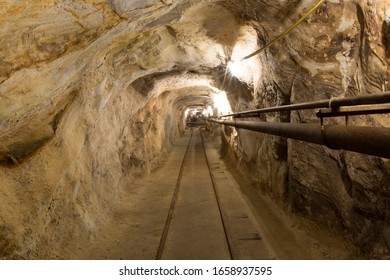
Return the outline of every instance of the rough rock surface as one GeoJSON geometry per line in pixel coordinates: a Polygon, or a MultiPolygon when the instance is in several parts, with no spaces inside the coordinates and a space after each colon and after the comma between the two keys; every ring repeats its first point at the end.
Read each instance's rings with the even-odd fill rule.
{"type": "MultiPolygon", "coordinates": [[[[233,158],[241,164],[244,173],[246,169],[260,190],[271,195],[285,208],[302,214],[332,229],[341,230],[368,258],[390,258],[389,235],[389,160],[344,151],[338,152],[320,146],[268,136],[257,135],[243,131],[232,132],[226,129],[225,140],[229,147],[225,152],[228,158],[233,158]]],[[[259,59],[262,71],[250,77],[260,82],[249,83],[248,98],[234,102],[236,110],[242,110],[242,104],[253,104],[253,107],[264,107],[328,99],[332,97],[343,97],[385,92],[389,90],[388,78],[390,73],[388,67],[389,5],[383,2],[361,1],[328,1],[313,15],[276,46],[263,53],[259,59]]],[[[313,110],[290,113],[292,115],[270,114],[264,117],[267,121],[299,122],[314,123],[318,121],[313,110]]],[[[349,119],[348,125],[389,126],[389,115],[378,116],[354,117],[349,119]]],[[[266,39],[275,37],[269,28],[266,33],[259,31],[266,39]]],[[[328,122],[344,124],[345,120],[341,118],[328,122]]],[[[233,86],[231,91],[236,92],[243,86],[233,86]]],[[[288,26],[292,23],[288,20],[283,26],[288,26]]],[[[275,23],[269,21],[270,27],[275,23]]]]}
{"type": "MultiPolygon", "coordinates": [[[[246,73],[237,78],[228,75],[227,84],[222,83],[228,58],[245,55],[268,42],[299,18],[316,1],[229,0],[225,1],[193,0],[173,1],[169,0],[127,1],[103,0],[71,1],[42,0],[18,1],[7,0],[0,2],[0,124],[0,258],[61,258],[60,251],[74,239],[87,242],[97,235],[100,227],[107,222],[120,192],[120,178],[125,175],[137,177],[146,176],[157,166],[183,128],[183,112],[189,105],[210,104],[214,95],[224,86],[233,111],[325,99],[336,96],[353,96],[388,91],[390,51],[390,7],[385,1],[327,1],[312,15],[278,44],[245,63],[246,73]]],[[[222,148],[227,160],[234,159],[242,171],[250,175],[259,190],[270,195],[288,211],[294,211],[344,233],[368,258],[390,258],[389,193],[390,165],[388,160],[347,152],[332,151],[326,148],[225,127],[222,134],[222,148]]],[[[288,115],[278,114],[264,116],[268,121],[317,122],[314,112],[301,112],[288,115]]],[[[352,117],[349,122],[357,125],[390,126],[389,116],[352,117]]]]}

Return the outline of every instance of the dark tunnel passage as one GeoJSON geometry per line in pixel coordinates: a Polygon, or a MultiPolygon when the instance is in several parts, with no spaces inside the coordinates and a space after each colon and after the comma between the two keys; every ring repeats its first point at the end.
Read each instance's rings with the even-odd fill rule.
{"type": "Polygon", "coordinates": [[[68,1],[35,0],[31,1],[7,1],[0,5],[0,185],[0,259],[344,259],[388,259],[390,255],[390,226],[389,95],[389,46],[390,3],[386,1],[304,1],[230,0],[127,1],[105,0],[68,1]],[[261,127],[269,125],[282,127],[282,132],[268,134],[261,127]],[[288,106],[298,106],[297,110],[279,110],[288,106]],[[305,134],[310,140],[290,135],[305,134]]]}

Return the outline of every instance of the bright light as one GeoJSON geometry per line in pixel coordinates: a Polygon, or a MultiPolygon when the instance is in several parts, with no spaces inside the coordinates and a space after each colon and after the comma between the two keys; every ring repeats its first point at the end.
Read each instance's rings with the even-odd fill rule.
{"type": "Polygon", "coordinates": [[[214,107],[217,108],[219,114],[222,115],[228,114],[231,110],[231,107],[229,102],[227,98],[226,92],[222,91],[220,91],[218,95],[217,93],[213,98],[214,102],[214,107]]]}
{"type": "Polygon", "coordinates": [[[246,56],[259,48],[258,40],[258,36],[256,30],[251,27],[247,26],[240,27],[239,36],[231,54],[231,61],[227,64],[228,68],[232,75],[236,77],[240,80],[248,84],[256,85],[258,81],[261,77],[261,72],[262,67],[260,63],[260,57],[258,56],[243,60],[246,56]]]}
{"type": "Polygon", "coordinates": [[[202,111],[204,117],[209,117],[213,116],[213,110],[211,106],[210,105],[206,107],[203,111],[203,113],[202,111]]]}
{"type": "Polygon", "coordinates": [[[207,112],[209,117],[212,116],[213,116],[213,110],[211,106],[208,106],[207,108],[207,112]]]}
{"type": "Polygon", "coordinates": [[[186,119],[188,115],[190,111],[191,110],[187,108],[185,111],[185,117],[186,119]]]}
{"type": "Polygon", "coordinates": [[[243,65],[241,61],[230,61],[229,63],[228,61],[228,66],[229,70],[235,77],[239,77],[243,76],[244,72],[244,70],[243,65]]]}

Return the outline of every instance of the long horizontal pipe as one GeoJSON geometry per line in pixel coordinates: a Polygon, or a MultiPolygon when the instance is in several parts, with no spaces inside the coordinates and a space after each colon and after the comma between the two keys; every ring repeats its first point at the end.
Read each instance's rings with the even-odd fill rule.
{"type": "Polygon", "coordinates": [[[326,100],[311,102],[272,107],[246,111],[230,114],[221,117],[231,117],[239,118],[255,116],[264,113],[277,112],[298,110],[309,109],[332,108],[336,108],[342,106],[368,105],[373,104],[377,104],[390,103],[390,91],[382,94],[375,94],[363,96],[350,97],[344,98],[333,98],[326,100]]]}
{"type": "Polygon", "coordinates": [[[386,158],[390,158],[390,129],[382,127],[343,126],[339,125],[324,126],[313,124],[279,123],[262,122],[254,121],[239,121],[221,120],[209,119],[208,121],[238,128],[250,130],[302,141],[326,146],[329,148],[337,150],[341,149],[381,157],[386,158]]]}

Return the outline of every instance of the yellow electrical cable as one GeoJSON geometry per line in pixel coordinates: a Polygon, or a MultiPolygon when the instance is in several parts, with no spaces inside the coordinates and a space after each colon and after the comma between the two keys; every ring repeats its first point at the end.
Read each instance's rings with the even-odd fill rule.
{"type": "Polygon", "coordinates": [[[284,32],[277,37],[272,41],[263,47],[256,51],[246,56],[240,60],[238,61],[242,61],[250,58],[258,54],[267,48],[271,46],[275,43],[277,42],[288,34],[295,28],[312,13],[325,1],[323,0],[321,0],[312,8],[302,17],[295,23],[289,28],[284,32]]]}
{"type": "MultiPolygon", "coordinates": [[[[310,10],[288,29],[273,40],[269,43],[267,44],[263,47],[239,60],[240,62],[250,58],[258,54],[271,46],[287,35],[311,14],[325,1],[323,0],[319,0],[316,5],[311,8],[310,10]]],[[[228,67],[226,67],[223,81],[222,86],[223,90],[225,85],[227,74],[228,67]]]]}

